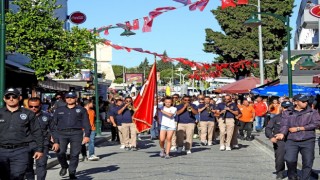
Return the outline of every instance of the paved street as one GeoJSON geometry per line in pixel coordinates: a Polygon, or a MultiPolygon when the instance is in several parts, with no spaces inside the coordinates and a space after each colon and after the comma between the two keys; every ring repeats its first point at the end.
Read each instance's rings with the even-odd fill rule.
{"type": "MultiPolygon", "coordinates": [[[[199,146],[199,140],[194,143],[193,153],[190,155],[180,155],[173,153],[173,158],[167,160],[163,159],[158,156],[159,150],[158,141],[143,140],[139,142],[140,149],[135,152],[129,151],[129,152],[119,149],[119,145],[116,145],[111,142],[105,142],[99,145],[96,149],[96,154],[102,159],[99,161],[86,161],[79,164],[77,175],[79,179],[156,179],[250,179],[254,180],[259,179],[275,179],[274,170],[274,164],[273,153],[267,148],[254,141],[250,142],[242,141],[238,142],[243,145],[240,150],[236,150],[224,152],[219,151],[219,146],[215,145],[210,147],[203,147],[199,146]]],[[[60,170],[60,164],[48,170],[47,179],[67,179],[67,176],[62,178],[58,175],[60,170]]]]}

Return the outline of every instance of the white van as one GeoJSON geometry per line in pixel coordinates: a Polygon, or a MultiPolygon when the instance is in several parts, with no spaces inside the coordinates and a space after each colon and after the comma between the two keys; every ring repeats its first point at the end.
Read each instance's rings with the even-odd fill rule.
{"type": "Polygon", "coordinates": [[[221,88],[223,86],[231,83],[236,82],[236,79],[227,77],[220,77],[212,79],[209,81],[207,82],[210,82],[210,87],[207,89],[213,90],[221,88]]]}

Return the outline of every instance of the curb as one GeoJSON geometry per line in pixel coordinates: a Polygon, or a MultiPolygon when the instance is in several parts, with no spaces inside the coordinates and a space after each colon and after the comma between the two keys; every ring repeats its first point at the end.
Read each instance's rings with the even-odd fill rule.
{"type": "MultiPolygon", "coordinates": [[[[108,136],[96,136],[95,142],[95,146],[101,144],[106,141],[110,140],[111,139],[111,135],[106,135],[108,136]]],[[[59,164],[58,160],[55,156],[55,159],[47,163],[47,169],[50,169],[54,167],[59,164]]]]}

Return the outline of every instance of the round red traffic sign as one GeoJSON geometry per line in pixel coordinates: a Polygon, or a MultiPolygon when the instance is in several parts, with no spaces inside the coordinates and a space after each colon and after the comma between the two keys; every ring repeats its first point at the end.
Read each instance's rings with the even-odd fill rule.
{"type": "Polygon", "coordinates": [[[317,5],[313,7],[310,9],[310,14],[318,18],[320,18],[320,5],[317,5]]]}
{"type": "Polygon", "coordinates": [[[86,15],[83,13],[79,11],[75,11],[77,12],[73,12],[69,17],[70,21],[75,24],[81,24],[85,22],[86,20],[86,15]]]}

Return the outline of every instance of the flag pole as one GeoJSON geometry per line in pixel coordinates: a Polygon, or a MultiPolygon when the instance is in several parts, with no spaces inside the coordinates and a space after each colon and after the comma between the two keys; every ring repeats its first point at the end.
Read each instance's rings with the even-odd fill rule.
{"type": "MultiPolygon", "coordinates": [[[[155,90],[155,92],[156,96],[155,94],[156,100],[156,114],[157,120],[156,118],[157,122],[157,123],[159,127],[159,123],[158,108],[159,108],[158,105],[159,104],[158,101],[158,91],[157,80],[158,82],[157,77],[157,69],[155,69],[155,74],[156,72],[155,76],[156,74],[155,78],[156,76],[155,81],[156,81],[155,84],[156,85],[155,90]]],[[[154,55],[154,62],[156,66],[156,55],[154,55]]]]}

